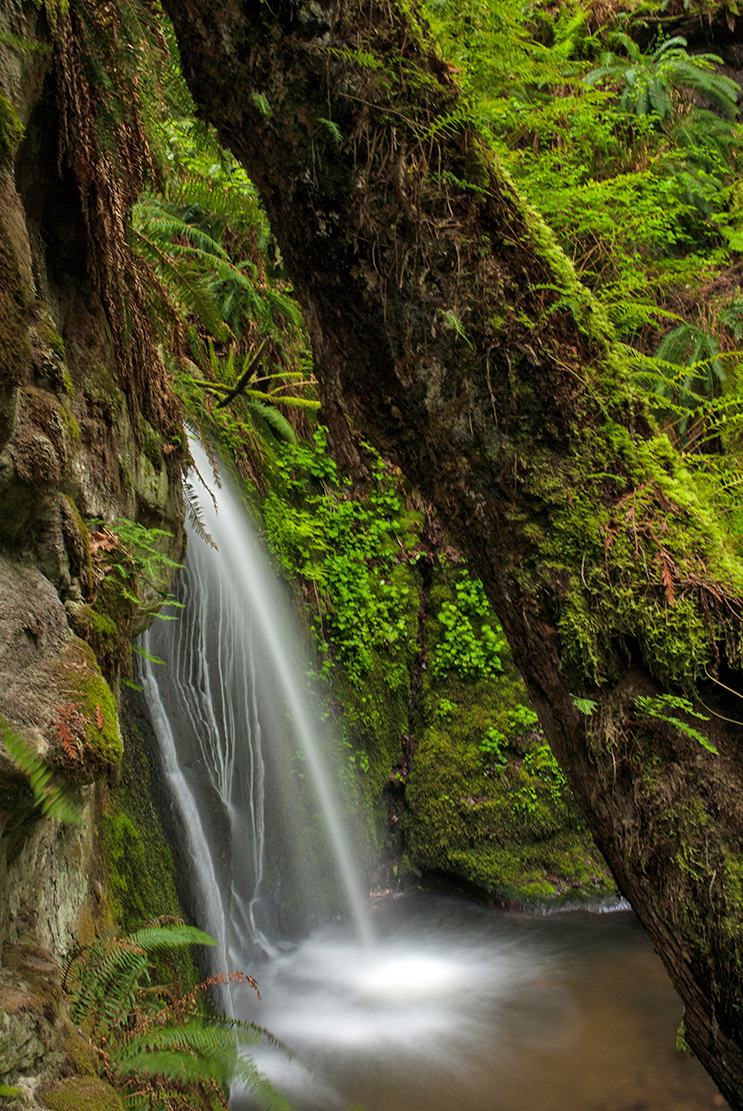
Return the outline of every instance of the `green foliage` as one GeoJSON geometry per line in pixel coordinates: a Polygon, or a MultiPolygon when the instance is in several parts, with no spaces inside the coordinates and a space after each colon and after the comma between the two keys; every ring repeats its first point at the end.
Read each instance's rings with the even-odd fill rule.
{"type": "Polygon", "coordinates": [[[681,711],[702,721],[709,721],[708,717],[694,710],[693,706],[689,700],[685,698],[668,694],[653,697],[641,696],[634,699],[634,704],[641,716],[654,719],[671,725],[687,736],[697,741],[708,751],[716,755],[720,755],[717,749],[706,735],[677,716],[671,711],[681,711]]]}
{"type": "Polygon", "coordinates": [[[500,655],[506,648],[505,638],[499,628],[494,628],[485,618],[490,616],[490,608],[479,580],[472,580],[464,569],[461,578],[455,585],[457,603],[445,602],[438,614],[438,620],[443,628],[443,634],[437,646],[432,662],[434,678],[443,678],[452,671],[465,678],[474,678],[491,676],[502,670],[500,655]]]}
{"type": "MultiPolygon", "coordinates": [[[[685,451],[704,452],[709,455],[716,439],[718,446],[735,440],[740,433],[743,416],[737,387],[741,358],[741,351],[722,351],[715,336],[701,327],[684,322],[669,331],[663,338],[652,356],[635,358],[636,379],[648,393],[648,400],[660,426],[677,446],[685,451]]],[[[732,304],[724,310],[732,330],[738,327],[732,304]]]]}
{"type": "MultiPolygon", "coordinates": [[[[538,727],[538,718],[536,712],[526,703],[518,703],[513,707],[506,710],[499,716],[499,723],[505,732],[493,725],[489,726],[484,737],[478,746],[484,763],[496,770],[504,770],[508,760],[506,749],[516,739],[530,734],[541,736],[538,727]]],[[[524,765],[538,773],[543,763],[536,764],[532,758],[536,750],[530,750],[524,758],[524,765]]]]}
{"type": "Polygon", "coordinates": [[[576,696],[571,696],[571,699],[576,707],[584,716],[589,717],[593,715],[598,707],[598,703],[593,700],[576,696]]]}
{"type": "Polygon", "coordinates": [[[151,981],[151,958],[195,944],[212,945],[217,944],[210,936],[195,928],[179,924],[167,925],[146,926],[125,938],[108,938],[74,954],[65,971],[65,984],[72,1016],[77,1023],[84,1023],[90,1035],[107,1035],[126,1026],[143,983],[151,981]]]}
{"type": "Polygon", "coordinates": [[[533,710],[522,702],[526,692],[505,659],[505,671],[489,679],[433,681],[429,671],[424,681],[425,696],[438,708],[442,690],[456,694],[457,713],[446,719],[437,713],[422,735],[407,784],[405,828],[410,862],[418,869],[456,873],[484,889],[528,903],[581,898],[612,889],[608,875],[591,849],[589,838],[536,723],[533,710]]]}
{"type": "Polygon", "coordinates": [[[116,518],[111,530],[100,519],[90,519],[87,524],[91,530],[102,530],[101,535],[109,538],[109,543],[100,542],[99,550],[106,553],[104,565],[106,574],[116,578],[121,595],[134,605],[139,605],[141,601],[140,581],[153,589],[163,602],[167,595],[172,574],[181,565],[162,551],[163,545],[174,538],[170,531],[147,527],[127,518],[116,518]]]}
{"type": "Polygon", "coordinates": [[[339,128],[332,120],[321,117],[317,120],[326,130],[335,146],[339,146],[342,141],[342,134],[339,128]]]}
{"type": "Polygon", "coordinates": [[[295,424],[302,426],[302,413],[317,410],[308,341],[291,288],[281,277],[281,259],[256,194],[242,167],[220,146],[211,130],[187,119],[179,124],[170,122],[159,129],[167,168],[161,188],[144,193],[133,209],[131,244],[150,269],[152,306],[161,340],[171,354],[176,388],[195,427],[214,427],[240,457],[248,459],[247,472],[260,489],[265,485],[277,442],[296,440],[295,424]]]}
{"type": "Polygon", "coordinates": [[[689,292],[706,285],[726,262],[721,243],[741,244],[736,186],[742,132],[737,123],[737,85],[718,71],[719,59],[710,54],[689,54],[681,37],[659,41],[645,53],[625,29],[617,32],[615,11],[603,13],[608,26],[596,28],[597,12],[592,12],[590,35],[586,9],[575,0],[561,6],[557,17],[533,5],[518,7],[501,0],[427,0],[433,29],[444,55],[463,71],[458,77],[468,96],[470,115],[482,131],[490,133],[503,160],[521,190],[551,225],[582,280],[601,296],[620,335],[649,355],[655,330],[670,315],[693,314],[689,292]]]}
{"type": "Polygon", "coordinates": [[[283,445],[276,462],[285,498],[279,498],[280,489],[270,492],[264,507],[269,542],[289,573],[300,576],[312,589],[317,606],[314,630],[329,667],[334,659],[340,661],[353,685],[361,684],[373,667],[375,652],[382,649],[389,662],[386,671],[387,682],[395,689],[405,676],[393,663],[410,636],[410,592],[399,561],[409,530],[410,520],[397,490],[398,478],[367,445],[373,480],[363,492],[338,479],[336,465],[326,453],[324,429],[316,429],[313,445],[283,445]]]}
{"type": "Polygon", "coordinates": [[[27,743],[0,717],[0,731],[3,745],[11,758],[27,779],[33,795],[35,805],[44,816],[68,824],[77,824],[80,817],[80,801],[76,794],[68,787],[62,784],[52,782],[53,772],[43,759],[36,754],[27,743]]]}
{"type": "Polygon", "coordinates": [[[681,36],[662,40],[652,54],[643,54],[637,44],[624,32],[613,32],[609,37],[610,44],[621,49],[623,53],[619,54],[609,51],[602,56],[600,66],[585,77],[589,85],[609,80],[621,88],[620,107],[639,116],[654,115],[663,123],[679,110],[673,99],[681,92],[697,94],[711,103],[730,120],[736,120],[738,86],[734,81],[715,71],[715,67],[722,64],[721,58],[711,54],[699,54],[689,57],[686,40],[681,36]]]}
{"type": "MultiPolygon", "coordinates": [[[[565,778],[547,742],[543,741],[528,752],[524,758],[524,767],[547,785],[550,797],[553,803],[558,804],[567,786],[565,778]]],[[[536,794],[533,789],[521,791],[522,803],[527,809],[536,803],[536,794]]]]}
{"type": "Polygon", "coordinates": [[[506,736],[493,726],[490,725],[485,736],[479,746],[484,762],[493,766],[501,769],[505,767],[507,760],[503,747],[506,740],[506,736]]]}
{"type": "Polygon", "coordinates": [[[184,996],[169,959],[193,945],[215,945],[213,938],[199,930],[174,920],[166,925],[159,921],[123,938],[107,938],[73,954],[68,962],[63,982],[72,1014],[102,1055],[106,1079],[125,1095],[127,1106],[135,1111],[179,1111],[183,1108],[217,1109],[227,1107],[225,1088],[237,1082],[253,1093],[260,1106],[278,1111],[290,1111],[288,1106],[253,1064],[248,1050],[265,1040],[275,1042],[260,1026],[222,1017],[206,1005],[202,989],[232,981],[258,988],[252,978],[239,973],[213,977],[203,985],[184,996]]]}
{"type": "Polygon", "coordinates": [[[441,698],[438,700],[437,711],[438,715],[445,721],[450,721],[458,708],[456,703],[446,698],[441,698]]]}
{"type": "Polygon", "coordinates": [[[523,703],[519,703],[507,713],[507,719],[510,730],[514,733],[520,735],[538,728],[538,717],[532,707],[523,703]]]}
{"type": "Polygon", "coordinates": [[[689,1049],[686,1039],[685,1023],[683,1019],[679,1024],[676,1035],[676,1041],[675,1043],[676,1051],[680,1053],[688,1053],[689,1049]]]}
{"type": "Polygon", "coordinates": [[[10,156],[22,137],[24,128],[10,100],[0,87],[0,163],[10,156]]]}

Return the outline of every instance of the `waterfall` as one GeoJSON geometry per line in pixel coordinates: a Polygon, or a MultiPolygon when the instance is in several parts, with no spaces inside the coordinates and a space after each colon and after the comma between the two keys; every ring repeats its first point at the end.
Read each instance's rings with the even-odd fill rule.
{"type": "MultiPolygon", "coordinates": [[[[668,1092],[667,1105],[702,1111],[713,1102],[709,1089],[675,1056],[673,1034],[682,1012],[657,960],[628,915],[558,915],[542,918],[496,913],[473,904],[413,893],[378,907],[375,923],[379,944],[371,945],[371,933],[323,743],[306,698],[303,663],[287,608],[238,499],[228,488],[218,492],[218,511],[207,494],[203,500],[204,522],[219,552],[193,534],[176,594],[184,609],[170,609],[145,638],[145,649],[167,663],[143,662],[142,678],[176,826],[177,850],[195,921],[220,940],[213,968],[256,972],[263,999],[237,984],[219,1000],[231,1015],[266,1027],[297,1054],[291,1058],[270,1044],[255,1049],[253,1061],[299,1111],[347,1111],[352,1103],[376,1111],[405,1106],[406,1111],[559,1111],[592,1111],[598,1104],[660,1107],[659,1093],[668,1092]],[[342,876],[352,917],[338,915],[338,875],[342,876]],[[318,805],[325,811],[328,835],[317,817],[318,805]]],[[[236,1088],[230,1095],[231,1111],[256,1111],[252,1096],[236,1088]]],[[[208,477],[210,464],[199,445],[191,445],[199,471],[208,477]]]]}
{"type": "MultiPolygon", "coordinates": [[[[329,905],[321,893],[333,884],[332,871],[338,872],[359,937],[369,946],[373,938],[353,855],[328,767],[325,740],[315,723],[304,681],[307,669],[289,608],[238,496],[225,484],[215,502],[205,489],[201,504],[204,526],[218,547],[215,551],[191,530],[188,555],[177,585],[178,609],[168,609],[143,640],[147,655],[165,660],[165,666],[144,657],[142,681],[180,831],[179,838],[193,870],[189,878],[195,919],[221,941],[228,967],[241,967],[252,949],[275,954],[274,935],[312,918],[313,904],[329,905]],[[335,863],[326,860],[306,782],[310,779],[335,863]],[[273,870],[269,892],[265,886],[269,855],[273,870]],[[290,842],[299,840],[300,860],[290,842]]],[[[190,445],[197,469],[205,477],[211,473],[209,459],[199,443],[190,445]]]]}

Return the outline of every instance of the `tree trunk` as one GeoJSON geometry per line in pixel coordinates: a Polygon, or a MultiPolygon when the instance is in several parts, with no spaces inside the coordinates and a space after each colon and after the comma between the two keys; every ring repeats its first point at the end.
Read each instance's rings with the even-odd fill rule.
{"type": "Polygon", "coordinates": [[[739,697],[743,571],[725,529],[664,437],[654,435],[599,305],[580,284],[539,217],[523,202],[478,135],[448,67],[428,47],[413,4],[401,0],[164,0],[179,39],[184,69],[201,114],[217,126],[222,141],[242,160],[260,191],[297,288],[314,345],[317,374],[338,428],[340,406],[386,456],[393,458],[441,513],[487,588],[552,746],[614,875],[653,939],[686,1006],[686,1038],[734,1108],[743,1108],[743,859],[742,766],[739,697]],[[687,697],[710,719],[702,723],[674,704],[641,702],[664,693],[687,697]]]}

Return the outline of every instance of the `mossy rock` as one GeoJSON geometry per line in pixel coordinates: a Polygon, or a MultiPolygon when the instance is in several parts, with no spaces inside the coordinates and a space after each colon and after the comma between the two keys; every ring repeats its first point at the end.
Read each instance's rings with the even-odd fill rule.
{"type": "Polygon", "coordinates": [[[125,1111],[125,1107],[118,1093],[104,1081],[96,1077],[75,1077],[61,1080],[54,1084],[41,1090],[38,1094],[43,1106],[50,1111],[125,1111]]]}
{"type": "MultiPolygon", "coordinates": [[[[613,884],[570,795],[529,706],[526,691],[505,647],[501,653],[502,674],[464,677],[451,667],[446,677],[434,677],[434,667],[424,674],[421,697],[422,735],[407,784],[403,830],[407,845],[407,863],[415,872],[443,874],[480,888],[485,893],[526,904],[587,899],[613,892],[613,884]]],[[[456,603],[456,584],[463,577],[457,566],[440,567],[431,590],[430,613],[437,614],[447,602],[456,603]]],[[[435,661],[442,634],[442,623],[430,617],[424,634],[428,658],[435,661]]],[[[473,626],[476,636],[487,616],[473,626]]]]}
{"type": "Polygon", "coordinates": [[[93,572],[88,531],[73,499],[60,494],[61,522],[65,546],[71,573],[78,581],[82,595],[88,598],[93,590],[93,572]]]}
{"type": "Polygon", "coordinates": [[[106,770],[119,764],[122,752],[122,742],[119,733],[115,699],[99,668],[91,647],[75,638],[67,650],[67,658],[76,662],[70,683],[73,698],[82,704],[86,718],[85,733],[87,748],[97,762],[106,770]]]}
{"type": "Polygon", "coordinates": [[[364,756],[361,778],[364,791],[372,799],[378,799],[389,779],[390,770],[400,756],[402,738],[408,728],[408,707],[410,695],[410,679],[406,668],[402,669],[402,681],[393,686],[389,680],[389,662],[381,651],[371,650],[373,663],[361,687],[354,687],[349,681],[341,665],[335,667],[331,680],[332,697],[343,707],[342,727],[344,736],[355,749],[360,749],[364,756]]]}
{"type": "Polygon", "coordinates": [[[63,650],[56,668],[63,699],[56,707],[56,716],[47,729],[46,735],[50,745],[49,762],[60,767],[67,779],[74,783],[86,782],[104,775],[110,775],[117,769],[122,753],[122,741],[119,733],[116,703],[112,692],[100,671],[95,655],[89,644],[74,636],[63,650]]]}
{"type": "Polygon", "coordinates": [[[26,323],[26,311],[30,294],[22,276],[12,244],[0,219],[0,386],[18,386],[23,380],[30,355],[30,351],[26,323]]]}
{"type": "Polygon", "coordinates": [[[4,90],[0,89],[0,162],[7,160],[22,138],[24,131],[22,123],[10,100],[4,90]]]}
{"type": "MultiPolygon", "coordinates": [[[[583,900],[614,892],[610,877],[567,792],[558,792],[554,783],[531,772],[515,754],[501,770],[488,766],[474,742],[457,731],[455,722],[448,730],[428,729],[414,758],[406,793],[407,809],[403,819],[410,866],[417,872],[445,874],[475,885],[488,894],[516,900],[523,904],[583,900]]],[[[524,743],[527,756],[539,746],[539,739],[524,743]]]]}
{"type": "Polygon", "coordinates": [[[74,1026],[71,1021],[67,1020],[64,1023],[64,1031],[62,1039],[63,1048],[75,1074],[86,1077],[97,1077],[98,1070],[95,1056],[89,1042],[74,1026]]]}
{"type": "MultiPolygon", "coordinates": [[[[118,781],[102,790],[103,811],[101,825],[104,866],[112,916],[123,933],[130,934],[147,922],[159,917],[179,918],[183,915],[176,891],[174,862],[149,794],[150,764],[137,729],[125,708],[121,718],[125,738],[124,754],[118,781]]],[[[175,958],[182,984],[192,986],[196,980],[195,969],[190,957],[180,953],[175,958]]]]}
{"type": "Polygon", "coordinates": [[[46,390],[25,386],[21,392],[23,409],[29,420],[33,432],[43,434],[49,440],[58,456],[62,469],[67,469],[75,455],[79,442],[79,428],[69,408],[69,403],[66,396],[62,401],[46,390]]]}

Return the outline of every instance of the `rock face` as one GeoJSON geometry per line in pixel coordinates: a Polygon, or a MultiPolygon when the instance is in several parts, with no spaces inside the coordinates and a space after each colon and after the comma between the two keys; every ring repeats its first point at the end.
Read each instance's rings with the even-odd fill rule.
{"type": "MultiPolygon", "coordinates": [[[[103,293],[80,181],[60,143],[71,118],[61,121],[62,86],[60,58],[71,33],[61,5],[35,6],[9,0],[0,11],[0,346],[0,720],[3,742],[0,746],[0,1083],[20,1091],[24,1107],[42,1106],[34,1095],[39,1083],[81,1070],[67,1044],[58,963],[76,942],[85,941],[108,909],[101,859],[98,781],[116,778],[121,749],[116,697],[132,628],[147,622],[106,573],[105,560],[92,558],[87,519],[96,518],[111,526],[117,518],[173,533],[167,554],[177,560],[183,552],[179,443],[158,424],[146,394],[121,385],[110,309],[103,293]],[[76,790],[82,807],[76,826],[41,817],[38,800],[17,762],[21,750],[28,769],[50,769],[53,783],[76,790]],[[42,51],[8,46],[19,39],[38,41],[42,51]]],[[[104,1106],[100,1092],[71,1093],[47,1087],[44,1106],[104,1106]]]]}

